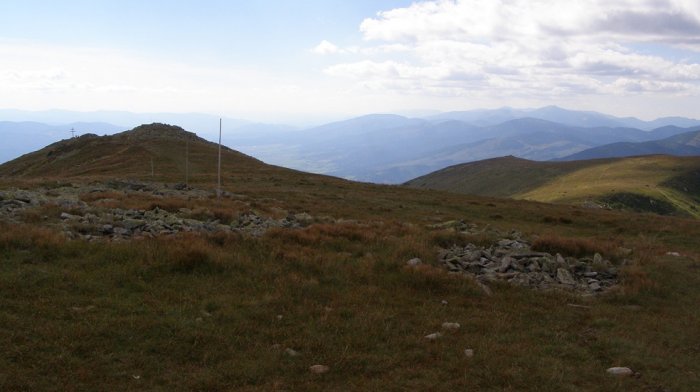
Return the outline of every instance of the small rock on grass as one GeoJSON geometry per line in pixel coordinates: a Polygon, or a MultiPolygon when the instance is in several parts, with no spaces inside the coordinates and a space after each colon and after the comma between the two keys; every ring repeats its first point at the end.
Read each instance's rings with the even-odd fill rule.
{"type": "Polygon", "coordinates": [[[309,367],[309,371],[315,374],[321,374],[325,373],[329,371],[329,367],[325,365],[316,364],[318,365],[313,365],[309,367]]]}
{"type": "Polygon", "coordinates": [[[289,356],[294,357],[299,356],[299,352],[298,352],[295,350],[290,348],[286,348],[285,351],[285,353],[289,356]]]}
{"type": "Polygon", "coordinates": [[[454,322],[445,322],[442,324],[442,328],[446,330],[457,330],[462,326],[458,323],[454,322]]]}
{"type": "Polygon", "coordinates": [[[426,339],[431,340],[436,340],[442,337],[442,333],[438,332],[437,332],[425,336],[426,339]]]}
{"type": "Polygon", "coordinates": [[[630,368],[626,367],[612,367],[608,369],[607,368],[607,373],[612,375],[619,376],[630,376],[634,375],[634,373],[630,368]]]}
{"type": "Polygon", "coordinates": [[[409,260],[405,263],[409,266],[417,266],[422,264],[422,260],[419,258],[414,258],[409,260]]]}
{"type": "Polygon", "coordinates": [[[465,349],[464,352],[465,357],[470,358],[472,358],[474,355],[474,351],[475,350],[467,348],[469,349],[465,349]]]}
{"type": "Polygon", "coordinates": [[[477,285],[482,291],[486,296],[492,296],[493,294],[492,289],[491,291],[490,287],[478,280],[475,280],[475,281],[477,285]]]}

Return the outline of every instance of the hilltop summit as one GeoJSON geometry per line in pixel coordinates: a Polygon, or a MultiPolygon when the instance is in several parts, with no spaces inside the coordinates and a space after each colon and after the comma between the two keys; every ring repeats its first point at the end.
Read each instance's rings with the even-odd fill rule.
{"type": "MultiPolygon", "coordinates": [[[[186,166],[194,181],[211,181],[216,172],[218,145],[197,136],[194,132],[190,132],[178,126],[159,123],[141,125],[131,130],[108,136],[85,135],[56,142],[42,149],[25,155],[7,163],[0,165],[0,176],[29,178],[48,177],[100,176],[105,177],[127,177],[139,179],[154,179],[163,181],[171,179],[184,179],[186,166]],[[184,161],[187,154],[190,162],[184,161]]],[[[259,170],[269,166],[253,158],[222,145],[222,165],[224,171],[234,172],[259,170]]]]}
{"type": "Polygon", "coordinates": [[[143,124],[134,128],[134,129],[117,134],[113,136],[124,138],[131,140],[163,139],[186,140],[196,140],[205,141],[204,139],[200,138],[193,132],[186,131],[186,130],[179,126],[160,123],[152,123],[150,124],[143,124]]]}

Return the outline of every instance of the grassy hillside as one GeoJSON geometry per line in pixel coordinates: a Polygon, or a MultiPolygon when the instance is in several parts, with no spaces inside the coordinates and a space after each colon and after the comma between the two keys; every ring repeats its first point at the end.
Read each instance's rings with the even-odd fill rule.
{"type": "MultiPolygon", "coordinates": [[[[116,172],[121,176],[138,179],[181,181],[185,181],[185,153],[188,148],[191,179],[195,182],[211,181],[216,175],[218,146],[178,127],[161,124],[151,124],[138,127],[133,130],[110,136],[83,135],[77,138],[63,140],[0,166],[0,176],[10,176],[14,178],[114,176],[116,172]]],[[[223,148],[222,166],[227,173],[244,173],[251,170],[262,170],[269,167],[253,158],[227,148],[223,148]]]]}
{"type": "MultiPolygon", "coordinates": [[[[192,190],[179,195],[160,182],[139,183],[124,181],[126,188],[106,189],[115,178],[144,176],[139,161],[127,166],[114,156],[110,170],[91,163],[81,167],[44,163],[46,169],[0,178],[0,346],[0,389],[4,391],[59,390],[345,391],[349,390],[692,391],[700,381],[700,314],[691,310],[700,300],[698,267],[700,226],[696,220],[466,195],[436,191],[356,183],[272,167],[230,151],[227,155],[223,198],[213,196],[214,178],[200,173],[192,190]],[[498,241],[513,230],[562,252],[603,253],[620,270],[620,285],[605,294],[584,297],[565,291],[537,291],[504,283],[488,283],[490,291],[464,276],[449,273],[437,260],[441,247],[498,241]],[[71,226],[83,236],[70,240],[60,228],[69,224],[62,212],[88,220],[104,216],[110,209],[165,210],[222,223],[249,213],[277,218],[304,212],[313,217],[305,227],[271,229],[258,236],[223,231],[181,233],[110,240],[92,234],[84,224],[71,226]],[[64,202],[30,205],[18,187],[64,202]],[[610,366],[630,366],[638,377],[613,377],[605,373],[610,366]],[[308,367],[318,364],[330,367],[325,374],[312,374],[308,367]],[[460,322],[461,328],[451,331],[441,329],[442,322],[460,322]],[[418,256],[423,265],[409,268],[406,261],[418,256]],[[440,330],[444,335],[433,342],[424,336],[440,330]],[[12,205],[26,205],[16,214],[4,213],[12,205]],[[81,176],[69,176],[51,167],[62,167],[81,176]],[[472,358],[463,352],[473,348],[472,358]]],[[[163,143],[162,135],[130,147],[145,157],[163,143]]],[[[161,173],[164,179],[181,182],[176,158],[172,159],[173,173],[161,173]]],[[[212,146],[200,145],[207,158],[199,162],[208,171],[212,146]]],[[[23,157],[27,171],[46,158],[46,150],[33,162],[23,157]]],[[[112,150],[97,143],[88,145],[107,154],[112,150]]],[[[173,142],[167,152],[180,151],[180,143],[173,142]]],[[[88,153],[77,148],[74,157],[88,153]]]]}
{"type": "Polygon", "coordinates": [[[500,158],[453,166],[407,182],[412,187],[447,190],[460,193],[513,198],[553,203],[580,204],[594,203],[618,208],[693,216],[700,216],[696,190],[700,180],[695,174],[700,168],[700,157],[645,156],[628,158],[562,162],[536,162],[510,157],[500,158]],[[670,209],[656,209],[656,204],[670,204],[670,209]],[[629,197],[625,194],[639,195],[629,197]]]}

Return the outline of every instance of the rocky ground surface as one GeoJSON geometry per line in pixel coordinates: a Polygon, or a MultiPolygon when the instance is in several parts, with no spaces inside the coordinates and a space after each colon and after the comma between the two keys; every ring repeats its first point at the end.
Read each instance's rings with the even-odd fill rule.
{"type": "MultiPolygon", "coordinates": [[[[182,232],[235,232],[247,235],[259,236],[271,228],[301,228],[316,222],[336,222],[330,217],[315,218],[306,213],[279,212],[285,217],[278,219],[247,209],[229,222],[203,218],[186,207],[169,211],[160,208],[144,209],[109,208],[109,199],[95,198],[99,203],[87,203],[81,199],[93,200],[85,195],[117,191],[126,197],[145,196],[153,199],[212,200],[216,195],[211,191],[191,188],[181,184],[161,184],[124,181],[113,181],[105,183],[79,184],[66,184],[29,190],[15,189],[0,191],[0,222],[19,223],[27,220],[27,212],[40,210],[48,205],[59,217],[41,216],[35,218],[44,226],[59,230],[71,239],[90,240],[120,240],[176,234],[182,232]]],[[[472,276],[487,291],[489,282],[502,281],[537,289],[563,289],[588,294],[601,293],[618,283],[617,267],[597,253],[591,258],[578,258],[533,251],[530,242],[517,231],[502,233],[490,227],[481,228],[464,222],[447,222],[431,226],[430,229],[452,229],[467,234],[486,234],[499,239],[489,247],[473,245],[443,249],[438,256],[438,262],[452,272],[472,276]]],[[[222,197],[241,201],[242,205],[248,205],[245,196],[224,192],[222,197]]],[[[409,264],[417,264],[421,261],[411,260],[409,264]]]]}
{"type": "Polygon", "coordinates": [[[449,271],[474,276],[481,284],[498,281],[506,281],[512,284],[539,289],[561,289],[590,294],[598,293],[610,288],[618,283],[618,268],[597,253],[591,258],[565,257],[558,253],[554,255],[544,252],[533,251],[528,241],[517,235],[515,239],[504,238],[488,248],[471,244],[464,247],[453,247],[442,251],[438,259],[449,271]]]}
{"type": "MultiPolygon", "coordinates": [[[[69,238],[74,239],[95,240],[108,238],[113,240],[175,234],[181,232],[236,232],[257,236],[274,227],[297,228],[311,224],[315,219],[306,213],[286,213],[284,218],[277,219],[257,213],[251,210],[241,213],[231,223],[223,223],[216,219],[196,219],[195,212],[187,208],[180,208],[175,211],[167,211],[158,207],[146,210],[140,209],[106,208],[102,205],[109,204],[110,199],[100,199],[101,205],[91,204],[81,200],[81,196],[112,191],[124,192],[125,197],[136,196],[146,196],[156,200],[164,198],[188,200],[196,199],[205,200],[212,199],[215,195],[212,191],[190,188],[182,184],[159,184],[113,181],[108,183],[78,184],[65,184],[60,186],[40,188],[31,190],[15,189],[0,191],[0,221],[15,223],[26,221],[26,213],[43,206],[53,206],[61,211],[58,222],[54,222],[51,216],[39,216],[44,226],[60,229],[69,238]]],[[[244,196],[223,192],[221,197],[233,199],[244,199],[244,196]]]]}

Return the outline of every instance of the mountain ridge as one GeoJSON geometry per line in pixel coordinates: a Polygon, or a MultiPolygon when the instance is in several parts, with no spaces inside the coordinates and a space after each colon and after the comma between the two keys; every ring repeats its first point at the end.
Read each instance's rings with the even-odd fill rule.
{"type": "Polygon", "coordinates": [[[533,161],[510,156],[454,165],[408,181],[403,185],[415,188],[432,189],[484,196],[503,197],[553,203],[598,206],[656,212],[653,205],[666,204],[672,206],[671,213],[688,216],[700,217],[700,199],[694,192],[700,188],[700,157],[677,157],[661,155],[569,161],[533,161]]]}
{"type": "Polygon", "coordinates": [[[674,135],[663,139],[641,142],[621,142],[613,143],[591,148],[568,156],[556,160],[564,161],[605,158],[663,154],[663,155],[686,156],[691,156],[700,155],[700,126],[697,129],[692,131],[674,135]]]}

